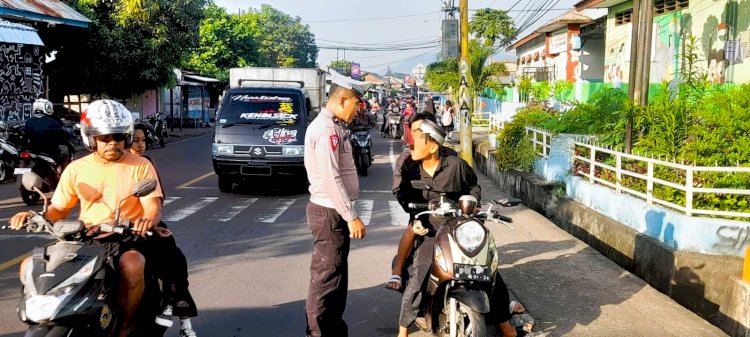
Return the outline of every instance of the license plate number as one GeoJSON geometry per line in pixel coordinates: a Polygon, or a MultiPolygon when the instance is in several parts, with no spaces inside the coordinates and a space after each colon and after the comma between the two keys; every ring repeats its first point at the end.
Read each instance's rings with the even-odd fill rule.
{"type": "Polygon", "coordinates": [[[478,265],[471,265],[455,263],[454,266],[454,278],[458,280],[464,280],[486,282],[490,282],[491,272],[491,268],[489,267],[478,265]]]}
{"type": "Polygon", "coordinates": [[[14,175],[22,175],[26,173],[28,173],[32,171],[31,168],[15,168],[14,171],[14,175]]]}

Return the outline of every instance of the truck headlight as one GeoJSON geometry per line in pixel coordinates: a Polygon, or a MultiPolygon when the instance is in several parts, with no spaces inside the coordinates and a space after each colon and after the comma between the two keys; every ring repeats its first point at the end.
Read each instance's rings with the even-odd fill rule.
{"type": "Polygon", "coordinates": [[[303,156],[304,154],[304,146],[283,146],[282,149],[282,155],[285,156],[303,156]]]}
{"type": "Polygon", "coordinates": [[[229,154],[233,154],[234,152],[233,145],[219,144],[214,143],[212,146],[212,154],[217,155],[229,154]]]}
{"type": "Polygon", "coordinates": [[[458,243],[460,247],[469,252],[475,251],[481,245],[485,238],[486,233],[484,228],[477,220],[470,220],[458,226],[455,231],[457,243],[458,243]]]}

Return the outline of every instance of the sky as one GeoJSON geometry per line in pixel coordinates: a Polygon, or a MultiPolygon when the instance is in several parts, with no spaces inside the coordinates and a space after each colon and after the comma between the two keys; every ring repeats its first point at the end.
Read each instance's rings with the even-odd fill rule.
{"type": "MultiPolygon", "coordinates": [[[[216,4],[225,8],[230,12],[236,12],[250,8],[258,8],[263,4],[268,4],[294,17],[300,17],[303,23],[309,25],[318,46],[335,47],[384,47],[382,51],[365,51],[321,49],[318,56],[318,64],[325,67],[333,60],[344,59],[360,63],[363,70],[384,74],[389,65],[394,72],[410,73],[417,63],[428,64],[436,60],[440,48],[437,43],[441,35],[441,20],[445,17],[441,10],[443,1],[439,0],[364,0],[357,1],[335,0],[214,0],[216,4]],[[393,44],[430,48],[410,50],[393,50],[393,44]]],[[[540,13],[544,11],[529,11],[538,4],[546,3],[553,9],[531,24],[519,37],[526,36],[539,26],[562,14],[579,0],[469,0],[470,19],[474,10],[481,8],[512,9],[509,16],[521,22],[534,13],[540,13]]],[[[455,0],[456,8],[459,1],[455,0]]]]}

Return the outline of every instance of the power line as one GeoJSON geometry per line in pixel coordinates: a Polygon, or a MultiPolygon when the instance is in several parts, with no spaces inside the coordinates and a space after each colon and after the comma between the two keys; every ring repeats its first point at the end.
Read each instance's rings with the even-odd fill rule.
{"type": "Polygon", "coordinates": [[[329,20],[306,20],[300,21],[303,23],[327,23],[350,22],[360,22],[364,21],[387,20],[404,18],[421,16],[438,13],[442,11],[432,11],[434,12],[419,13],[415,14],[398,16],[387,17],[356,19],[329,20]]]}
{"type": "Polygon", "coordinates": [[[421,46],[413,47],[391,48],[392,47],[380,48],[353,47],[349,46],[338,46],[318,45],[317,48],[320,49],[326,49],[331,50],[333,49],[351,51],[393,51],[400,50],[398,51],[415,50],[433,48],[439,46],[439,43],[433,43],[433,44],[421,46]]]}
{"type": "Polygon", "coordinates": [[[388,47],[392,47],[396,48],[401,47],[405,47],[425,44],[438,42],[441,40],[433,38],[433,39],[422,41],[418,41],[407,43],[393,44],[389,44],[361,43],[335,41],[323,39],[316,39],[317,41],[321,41],[331,43],[338,43],[350,45],[355,46],[369,46],[388,47]]]}
{"type": "Polygon", "coordinates": [[[426,52],[416,55],[393,61],[386,62],[381,64],[371,65],[367,66],[367,68],[375,68],[394,63],[401,62],[411,59],[419,57],[427,54],[433,52],[439,51],[439,49],[433,49],[426,52]]]}

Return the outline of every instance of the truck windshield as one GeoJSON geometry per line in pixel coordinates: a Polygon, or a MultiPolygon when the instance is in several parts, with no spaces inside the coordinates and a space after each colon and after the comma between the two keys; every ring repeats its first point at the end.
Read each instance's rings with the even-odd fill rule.
{"type": "Polygon", "coordinates": [[[250,94],[237,94],[231,95],[226,105],[222,108],[218,117],[220,124],[257,124],[261,125],[274,124],[279,124],[292,125],[300,123],[301,104],[297,95],[278,93],[269,94],[259,93],[254,93],[250,94]]]}

